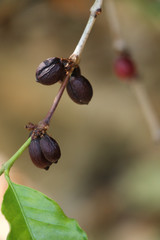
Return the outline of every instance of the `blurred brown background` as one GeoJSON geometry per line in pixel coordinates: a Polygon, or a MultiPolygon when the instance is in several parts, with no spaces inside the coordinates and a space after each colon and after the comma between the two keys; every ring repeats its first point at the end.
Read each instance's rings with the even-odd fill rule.
{"type": "MultiPolygon", "coordinates": [[[[62,156],[57,165],[51,167],[49,171],[44,171],[35,167],[32,163],[27,150],[16,162],[12,171],[13,180],[18,183],[27,185],[41,191],[57,201],[67,215],[78,220],[81,227],[87,232],[89,239],[96,240],[156,240],[160,239],[160,143],[155,145],[151,138],[147,123],[143,115],[130,85],[119,81],[112,71],[112,65],[114,54],[112,47],[112,39],[104,10],[97,20],[83,53],[80,65],[82,73],[92,84],[94,91],[94,96],[88,106],[80,106],[71,101],[65,92],[52,120],[49,132],[61,145],[62,156]]],[[[28,136],[25,126],[29,121],[36,123],[46,115],[59,88],[59,84],[48,87],[35,82],[35,70],[41,61],[53,56],[62,57],[69,57],[73,51],[83,31],[89,15],[89,9],[94,1],[84,0],[50,0],[46,1],[16,0],[0,0],[0,119],[1,133],[0,144],[1,162],[7,160],[24,142],[28,136]]],[[[116,0],[116,5],[122,32],[127,43],[137,64],[143,84],[147,91],[158,118],[160,119],[160,111],[159,107],[160,97],[160,72],[159,68],[160,58],[160,2],[155,0],[116,0]]],[[[0,235],[0,240],[4,239],[0,235]]]]}

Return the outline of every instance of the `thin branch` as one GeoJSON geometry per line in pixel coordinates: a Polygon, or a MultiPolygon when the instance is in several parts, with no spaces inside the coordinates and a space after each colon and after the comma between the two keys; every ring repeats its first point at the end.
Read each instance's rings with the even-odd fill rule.
{"type": "Polygon", "coordinates": [[[5,170],[8,175],[10,169],[14,163],[24,151],[29,145],[31,141],[31,137],[27,139],[27,140],[18,150],[8,161],[3,164],[1,169],[0,170],[0,176],[2,175],[5,170]]]}
{"type": "Polygon", "coordinates": [[[113,46],[116,51],[124,51],[122,50],[126,49],[126,44],[122,36],[121,31],[120,24],[118,18],[115,4],[114,0],[106,0],[105,2],[105,6],[106,16],[109,23],[110,29],[113,39],[113,46]]]}
{"type": "Polygon", "coordinates": [[[134,92],[141,107],[143,113],[145,117],[149,127],[151,135],[154,141],[156,142],[160,140],[160,125],[156,115],[151,104],[148,96],[147,93],[144,88],[142,84],[136,81],[133,81],[132,84],[132,88],[134,92]]]}
{"type": "Polygon", "coordinates": [[[104,0],[96,0],[90,10],[90,16],[86,26],[82,35],[73,53],[70,58],[73,59],[78,58],[76,57],[80,58],[85,45],[91,31],[94,24],[96,20],[96,17],[101,13],[101,9],[103,1],[104,0]]]}
{"type": "Polygon", "coordinates": [[[57,107],[60,100],[62,96],[64,91],[69,79],[71,74],[73,70],[73,68],[71,68],[71,69],[67,75],[62,83],[57,95],[56,96],[51,107],[51,108],[42,122],[45,124],[43,125],[49,125],[49,123],[53,114],[57,107]]]}

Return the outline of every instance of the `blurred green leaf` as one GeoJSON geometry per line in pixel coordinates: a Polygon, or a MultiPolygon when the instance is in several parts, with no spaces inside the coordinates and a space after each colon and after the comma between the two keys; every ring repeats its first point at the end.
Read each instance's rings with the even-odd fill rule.
{"type": "Polygon", "coordinates": [[[7,176],[7,179],[9,186],[4,196],[2,207],[2,211],[6,218],[9,222],[11,226],[11,230],[8,236],[7,240],[40,240],[44,239],[57,240],[87,240],[86,233],[81,229],[76,221],[67,217],[57,203],[40,192],[30,188],[20,185],[13,183],[7,176]]]}
{"type": "Polygon", "coordinates": [[[152,17],[157,18],[155,17],[160,17],[160,1],[158,0],[131,0],[140,7],[142,8],[140,9],[144,12],[145,12],[152,17]]]}

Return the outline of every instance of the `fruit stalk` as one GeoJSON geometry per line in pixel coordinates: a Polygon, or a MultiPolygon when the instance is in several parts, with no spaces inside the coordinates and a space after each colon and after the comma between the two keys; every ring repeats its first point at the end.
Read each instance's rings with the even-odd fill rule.
{"type": "Polygon", "coordinates": [[[49,125],[51,118],[58,105],[59,102],[62,96],[64,91],[69,79],[72,72],[74,68],[70,68],[72,69],[70,70],[62,83],[57,95],[56,96],[51,107],[46,116],[42,121],[43,124],[45,125],[49,125]]]}

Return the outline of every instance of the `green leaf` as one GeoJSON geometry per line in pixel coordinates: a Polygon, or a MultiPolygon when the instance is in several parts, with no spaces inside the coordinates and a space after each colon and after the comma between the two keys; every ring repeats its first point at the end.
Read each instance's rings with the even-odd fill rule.
{"type": "Polygon", "coordinates": [[[76,221],[67,217],[57,203],[40,192],[28,187],[16,184],[11,181],[8,176],[6,176],[9,186],[4,196],[2,207],[2,211],[6,218],[10,222],[11,230],[8,236],[7,240],[48,240],[86,240],[88,239],[86,234],[80,227],[76,221]]]}

